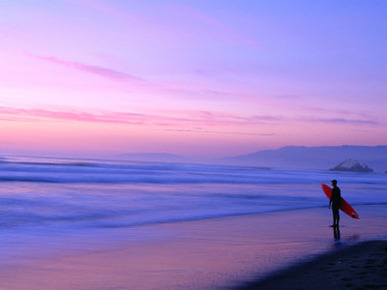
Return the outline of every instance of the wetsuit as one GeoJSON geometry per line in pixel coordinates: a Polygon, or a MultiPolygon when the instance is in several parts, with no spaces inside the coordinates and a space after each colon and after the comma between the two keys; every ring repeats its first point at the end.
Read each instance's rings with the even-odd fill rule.
{"type": "Polygon", "coordinates": [[[332,203],[332,208],[334,223],[334,225],[338,225],[339,221],[339,211],[341,200],[341,191],[339,187],[335,186],[334,186],[332,190],[332,194],[331,196],[330,203],[332,203]]]}

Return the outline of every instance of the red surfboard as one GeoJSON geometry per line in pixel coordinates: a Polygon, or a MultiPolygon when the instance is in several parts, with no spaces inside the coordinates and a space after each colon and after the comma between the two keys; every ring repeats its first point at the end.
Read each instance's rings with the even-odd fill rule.
{"type": "MultiPolygon", "coordinates": [[[[341,204],[340,209],[345,213],[352,217],[352,218],[359,219],[359,217],[355,210],[342,198],[341,199],[341,204]]],[[[321,184],[322,188],[328,199],[330,199],[332,194],[332,189],[328,186],[325,184],[321,184]]]]}

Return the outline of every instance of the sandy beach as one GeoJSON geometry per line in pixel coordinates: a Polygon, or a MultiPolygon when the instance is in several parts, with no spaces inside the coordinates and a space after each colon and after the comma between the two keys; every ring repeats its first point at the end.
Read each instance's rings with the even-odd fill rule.
{"type": "MultiPolygon", "coordinates": [[[[209,289],[238,288],[271,275],[289,267],[319,258],[319,262],[312,262],[313,266],[318,268],[319,278],[337,287],[362,287],[368,285],[385,285],[385,281],[374,279],[370,274],[385,273],[386,268],[381,266],[385,261],[385,242],[359,243],[370,240],[383,239],[387,238],[387,207],[383,206],[360,206],[356,208],[361,216],[360,220],[354,220],[346,216],[342,216],[340,237],[329,226],[331,219],[331,212],[326,208],[320,208],[220,218],[180,223],[163,224],[137,228],[111,229],[107,235],[97,231],[86,235],[65,232],[60,240],[40,240],[40,244],[34,244],[28,249],[21,249],[24,257],[19,256],[16,264],[10,259],[3,260],[0,269],[0,289],[209,289]]],[[[298,289],[308,289],[309,284],[297,285],[303,278],[314,277],[312,272],[305,277],[304,268],[290,270],[296,278],[291,282],[285,282],[278,287],[293,285],[298,289]]],[[[287,274],[281,274],[281,281],[287,281],[287,274]]]]}
{"type": "Polygon", "coordinates": [[[387,289],[387,241],[370,241],[363,242],[345,249],[326,254],[309,262],[304,263],[276,273],[262,280],[240,287],[240,289],[387,289]]]}

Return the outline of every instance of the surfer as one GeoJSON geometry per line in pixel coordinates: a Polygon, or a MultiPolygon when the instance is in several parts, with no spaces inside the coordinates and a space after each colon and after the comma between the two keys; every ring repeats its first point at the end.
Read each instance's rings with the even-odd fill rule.
{"type": "Polygon", "coordinates": [[[337,180],[332,180],[331,183],[333,187],[332,190],[332,194],[329,203],[329,209],[330,209],[332,205],[333,219],[333,223],[332,227],[339,227],[339,222],[340,218],[339,211],[341,200],[341,191],[339,187],[337,187],[337,180]]]}

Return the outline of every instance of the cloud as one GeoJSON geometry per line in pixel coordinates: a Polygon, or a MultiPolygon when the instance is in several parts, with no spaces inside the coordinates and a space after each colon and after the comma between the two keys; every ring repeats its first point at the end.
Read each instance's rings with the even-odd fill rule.
{"type": "MultiPolygon", "coordinates": [[[[296,112],[300,117],[296,118],[288,117],[284,117],[282,121],[286,121],[285,119],[298,121],[313,122],[320,122],[341,124],[376,125],[382,124],[380,122],[375,120],[371,114],[360,111],[342,109],[328,108],[313,106],[304,105],[300,104],[259,102],[258,101],[243,99],[241,102],[245,104],[249,104],[254,105],[260,107],[265,107],[278,112],[283,112],[283,114],[288,116],[289,112],[296,112]],[[344,118],[336,118],[332,117],[322,118],[310,117],[306,117],[307,115],[314,116],[344,116],[344,118]]],[[[280,120],[280,118],[274,116],[273,121],[276,119],[280,120]]],[[[268,121],[271,117],[268,117],[268,121]]]]}
{"type": "Polygon", "coordinates": [[[260,116],[259,115],[255,115],[255,116],[248,118],[252,121],[267,122],[275,122],[284,121],[284,118],[282,117],[277,117],[264,115],[260,116]]]}
{"type": "Polygon", "coordinates": [[[50,56],[39,56],[26,53],[27,55],[36,59],[42,60],[53,64],[58,65],[92,74],[117,81],[125,82],[130,81],[144,82],[145,80],[141,78],[125,73],[108,68],[100,66],[71,61],[65,60],[58,58],[50,56]]]}
{"type": "Polygon", "coordinates": [[[309,118],[303,121],[314,122],[330,123],[341,124],[345,124],[364,125],[380,125],[381,123],[377,121],[373,120],[357,119],[353,119],[335,118],[309,118]]]}
{"type": "Polygon", "coordinates": [[[224,134],[241,135],[256,136],[260,136],[269,137],[274,136],[277,134],[271,133],[262,133],[246,132],[226,131],[214,131],[198,129],[166,129],[163,131],[174,132],[195,133],[214,134],[224,134]]]}
{"type": "Polygon", "coordinates": [[[99,112],[88,112],[72,110],[67,111],[40,109],[15,108],[0,106],[0,120],[17,122],[60,121],[82,122],[120,124],[124,124],[136,126],[149,126],[166,131],[185,132],[195,132],[217,134],[232,134],[247,135],[274,136],[270,133],[262,133],[250,132],[261,125],[285,123],[291,121],[308,123],[313,122],[332,124],[346,124],[358,126],[361,125],[381,125],[380,122],[370,119],[321,118],[312,118],[308,117],[300,118],[290,118],[275,116],[258,115],[252,116],[243,116],[219,112],[203,111],[181,111],[167,112],[163,114],[146,114],[126,112],[101,111],[99,112]],[[239,128],[245,128],[241,132],[239,128]],[[230,130],[223,130],[227,128],[230,130]],[[238,130],[233,129],[238,128],[238,130]]]}
{"type": "Polygon", "coordinates": [[[196,130],[203,128],[212,128],[228,126],[229,127],[236,127],[261,124],[274,121],[280,121],[279,119],[263,116],[246,117],[223,113],[204,111],[180,111],[174,114],[170,113],[166,115],[144,114],[125,112],[113,112],[109,111],[95,112],[85,112],[73,110],[71,111],[61,111],[42,109],[32,109],[20,108],[0,107],[0,119],[6,119],[22,122],[26,120],[30,121],[70,121],[83,122],[106,123],[128,124],[135,125],[150,125],[161,128],[175,129],[188,128],[193,128],[196,130]]]}
{"type": "Polygon", "coordinates": [[[314,106],[302,105],[294,101],[301,98],[298,96],[294,96],[291,100],[292,103],[285,103],[282,101],[291,98],[289,97],[282,97],[278,96],[275,98],[281,101],[277,102],[271,102],[259,101],[255,100],[257,97],[253,95],[248,96],[244,95],[240,95],[243,97],[238,101],[244,104],[253,105],[261,107],[266,107],[272,109],[281,110],[312,113],[315,114],[333,113],[343,115],[349,115],[354,113],[348,110],[325,108],[314,106]]]}
{"type": "Polygon", "coordinates": [[[26,121],[37,121],[56,120],[90,122],[115,123],[121,123],[137,125],[145,123],[146,116],[139,114],[133,114],[125,113],[125,117],[119,114],[117,115],[112,113],[96,114],[86,112],[68,111],[55,111],[40,109],[28,109],[18,108],[0,107],[0,117],[3,118],[9,118],[7,119],[21,122],[26,121]]]}

